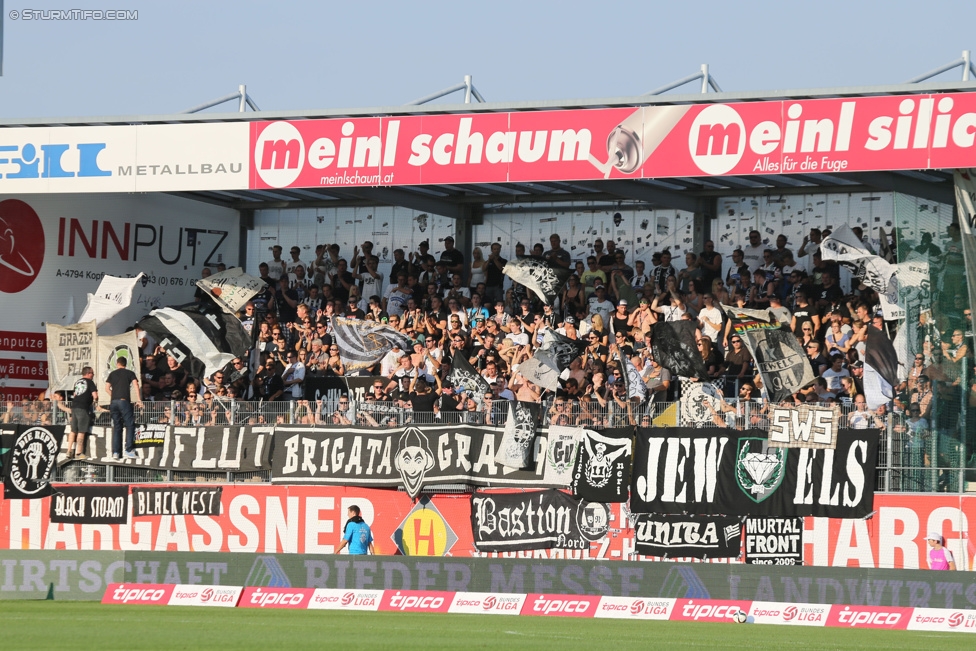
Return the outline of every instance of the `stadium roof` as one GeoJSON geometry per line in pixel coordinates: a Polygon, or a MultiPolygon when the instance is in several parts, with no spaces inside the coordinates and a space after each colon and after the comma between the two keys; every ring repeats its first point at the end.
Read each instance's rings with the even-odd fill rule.
{"type": "MultiPolygon", "coordinates": [[[[607,180],[562,182],[437,185],[398,187],[367,187],[179,192],[175,195],[242,210],[333,207],[378,204],[402,206],[477,223],[481,212],[505,207],[554,203],[636,201],[650,208],[678,209],[714,215],[717,196],[868,192],[899,192],[947,204],[954,204],[951,170],[721,176],[688,178],[607,180]]],[[[786,100],[961,92],[976,92],[976,81],[957,81],[820,89],[799,89],[753,92],[725,92],[635,96],[593,99],[514,102],[406,105],[344,109],[121,116],[78,118],[0,119],[0,128],[172,124],[315,119],[326,118],[496,112],[786,100]]]]}

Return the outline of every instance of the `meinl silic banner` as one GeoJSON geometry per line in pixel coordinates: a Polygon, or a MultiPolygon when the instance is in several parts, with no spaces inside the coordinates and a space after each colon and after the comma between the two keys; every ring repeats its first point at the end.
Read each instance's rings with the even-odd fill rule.
{"type": "Polygon", "coordinates": [[[666,558],[737,558],[741,551],[741,522],[739,517],[717,516],[637,514],[632,516],[635,533],[635,548],[638,554],[666,558]]]}
{"type": "Polygon", "coordinates": [[[136,448],[137,459],[113,460],[111,454],[112,427],[93,426],[91,436],[85,438],[88,446],[89,463],[119,464],[135,467],[177,471],[250,472],[271,469],[271,448],[274,428],[270,426],[226,426],[194,427],[166,426],[153,432],[154,436],[162,435],[163,445],[145,445],[136,448]]]}
{"type": "Polygon", "coordinates": [[[631,491],[631,511],[637,513],[800,517],[861,518],[873,511],[878,430],[838,430],[836,449],[783,448],[769,447],[766,431],[754,430],[667,428],[638,428],[631,491]]]}
{"type": "Polygon", "coordinates": [[[4,486],[3,495],[4,499],[33,499],[49,496],[52,491],[50,482],[57,464],[57,459],[64,436],[64,426],[41,426],[18,425],[3,428],[0,437],[0,447],[4,451],[2,456],[3,482],[4,486]]]}
{"type": "Polygon", "coordinates": [[[584,429],[573,472],[570,486],[574,495],[585,500],[603,502],[627,502],[630,479],[630,471],[632,459],[633,428],[613,428],[599,432],[584,429]]]}
{"type": "Polygon", "coordinates": [[[803,565],[803,540],[804,520],[801,516],[793,518],[747,518],[745,523],[744,546],[745,562],[749,564],[782,565],[803,565]]]}
{"type": "Polygon", "coordinates": [[[589,549],[591,543],[604,538],[609,530],[610,510],[608,505],[579,499],[557,490],[545,490],[514,493],[496,493],[474,492],[471,499],[471,521],[474,544],[480,552],[500,552],[557,548],[562,549],[589,549]]]}
{"type": "Polygon", "coordinates": [[[129,487],[125,485],[82,485],[78,486],[60,485],[54,488],[50,501],[49,518],[52,523],[87,524],[109,525],[125,524],[128,519],[128,495],[129,487]]]}
{"type": "Polygon", "coordinates": [[[221,516],[221,507],[222,487],[216,486],[205,488],[182,487],[148,488],[132,487],[132,517],[171,515],[221,516]]]}
{"type": "Polygon", "coordinates": [[[281,427],[275,428],[272,482],[340,485],[370,487],[404,488],[411,497],[416,497],[426,484],[459,483],[476,486],[549,488],[544,477],[544,453],[546,442],[544,434],[536,436],[528,469],[514,469],[498,463],[495,458],[504,434],[504,429],[470,425],[411,425],[401,428],[381,430],[306,426],[281,427]]]}

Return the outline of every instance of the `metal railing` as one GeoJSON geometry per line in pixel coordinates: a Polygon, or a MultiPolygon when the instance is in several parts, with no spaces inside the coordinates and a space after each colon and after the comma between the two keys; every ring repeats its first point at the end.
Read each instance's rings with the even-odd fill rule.
{"type": "MultiPolygon", "coordinates": [[[[299,424],[332,427],[398,428],[408,424],[470,424],[502,427],[508,417],[507,401],[498,400],[471,410],[456,411],[414,412],[407,401],[351,401],[347,404],[327,400],[260,402],[214,400],[209,403],[148,402],[136,410],[137,424],[170,424],[184,426],[299,424]]],[[[965,434],[956,427],[942,427],[947,420],[933,417],[932,423],[914,421],[902,412],[881,415],[857,410],[852,404],[840,405],[841,426],[881,428],[877,465],[876,490],[912,492],[965,492],[976,487],[976,468],[970,467],[965,434]]],[[[539,405],[537,425],[544,428],[553,425],[599,428],[620,426],[669,427],[720,427],[717,422],[688,422],[689,403],[673,402],[619,403],[610,399],[605,405],[593,400],[569,400],[548,395],[539,405]]],[[[126,467],[105,467],[92,464],[73,464],[57,470],[55,481],[176,482],[270,482],[269,471],[242,473],[187,473],[126,467]]],[[[50,401],[0,404],[0,424],[63,425],[68,423],[68,413],[50,401]]],[[[767,429],[768,403],[726,398],[721,425],[738,429],[752,428],[767,429]]],[[[111,426],[111,416],[105,409],[96,412],[96,425],[111,426]]]]}

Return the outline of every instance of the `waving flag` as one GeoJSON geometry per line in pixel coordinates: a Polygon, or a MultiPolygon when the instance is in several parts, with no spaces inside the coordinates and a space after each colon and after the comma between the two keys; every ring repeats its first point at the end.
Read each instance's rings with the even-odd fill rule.
{"type": "Polygon", "coordinates": [[[412,347],[410,338],[398,331],[388,326],[365,320],[349,319],[337,316],[332,319],[334,335],[340,351],[340,357],[347,370],[355,371],[367,368],[379,362],[393,347],[397,343],[401,350],[410,351],[412,347]]]}
{"type": "Polygon", "coordinates": [[[495,461],[505,466],[518,469],[529,467],[532,457],[536,432],[535,419],[526,402],[508,401],[508,416],[495,461]]]}
{"type": "Polygon", "coordinates": [[[700,353],[697,349],[695,335],[696,327],[695,322],[686,320],[670,322],[659,322],[653,326],[653,351],[654,357],[662,366],[678,376],[702,378],[706,377],[707,370],[700,353]]]}
{"type": "Polygon", "coordinates": [[[967,281],[969,306],[971,309],[976,308],[976,235],[974,231],[976,227],[976,169],[956,170],[954,175],[957,210],[959,217],[960,236],[967,281]]]}
{"type": "Polygon", "coordinates": [[[822,241],[821,248],[823,260],[832,260],[850,270],[857,279],[867,286],[882,294],[888,293],[891,280],[897,268],[880,256],[873,254],[857,237],[848,225],[844,224],[822,241]]]}
{"type": "Polygon", "coordinates": [[[195,285],[205,292],[224,310],[233,313],[240,311],[248,301],[261,291],[267,284],[259,278],[246,274],[239,266],[198,280],[195,285]]]}
{"type": "Polygon", "coordinates": [[[107,275],[103,276],[94,294],[88,294],[88,303],[77,323],[83,323],[95,320],[97,327],[102,325],[131,304],[132,296],[135,286],[145,275],[141,273],[133,278],[121,278],[107,275]]]}
{"type": "Polygon", "coordinates": [[[154,310],[136,326],[151,335],[165,351],[182,365],[192,377],[201,378],[208,377],[225,366],[234,358],[246,354],[251,340],[237,318],[217,309],[210,301],[175,307],[170,307],[154,310]]]}
{"type": "Polygon", "coordinates": [[[463,388],[475,401],[480,407],[482,403],[484,394],[490,392],[491,388],[487,381],[473,368],[463,354],[455,354],[452,358],[451,371],[446,378],[451,385],[457,388],[463,388]]]}
{"type": "Polygon", "coordinates": [[[551,329],[547,329],[544,334],[542,344],[535,352],[532,358],[522,363],[519,367],[519,372],[527,379],[535,384],[554,391],[558,388],[559,375],[584,351],[586,346],[585,342],[567,337],[551,329]]]}
{"type": "Polygon", "coordinates": [[[523,285],[537,295],[545,303],[551,306],[559,295],[568,279],[574,273],[572,269],[559,267],[539,258],[528,256],[524,256],[506,264],[502,272],[515,282],[523,285]]]}
{"type": "Polygon", "coordinates": [[[776,403],[785,400],[798,391],[812,383],[816,379],[811,366],[798,340],[793,333],[785,329],[773,318],[768,310],[751,310],[728,306],[723,306],[732,324],[734,332],[742,338],[753,357],[769,396],[770,401],[776,403]]]}

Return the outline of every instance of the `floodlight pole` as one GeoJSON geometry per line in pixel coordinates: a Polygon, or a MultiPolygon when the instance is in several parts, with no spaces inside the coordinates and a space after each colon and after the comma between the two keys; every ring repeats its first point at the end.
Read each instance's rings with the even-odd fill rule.
{"type": "Polygon", "coordinates": [[[239,112],[244,113],[249,106],[253,112],[260,110],[251,97],[247,93],[245,84],[240,84],[236,92],[196,106],[181,112],[183,114],[196,113],[234,100],[238,101],[238,108],[239,112]]]}
{"type": "Polygon", "coordinates": [[[976,74],[976,64],[972,61],[971,50],[963,50],[960,58],[921,75],[904,82],[909,84],[918,83],[932,78],[943,73],[958,67],[962,67],[962,81],[971,81],[971,74],[976,74]]]}
{"type": "Polygon", "coordinates": [[[715,92],[722,92],[716,80],[710,75],[708,63],[701,65],[699,72],[680,79],[643,94],[646,95],[659,95],[694,81],[701,80],[701,93],[706,94],[710,88],[715,92]]]}
{"type": "Polygon", "coordinates": [[[464,103],[468,104],[472,103],[472,97],[478,102],[485,103],[485,100],[473,85],[472,75],[465,75],[462,82],[446,88],[429,95],[420,98],[407,103],[406,105],[421,105],[451,94],[460,90],[464,90],[464,103]]]}

